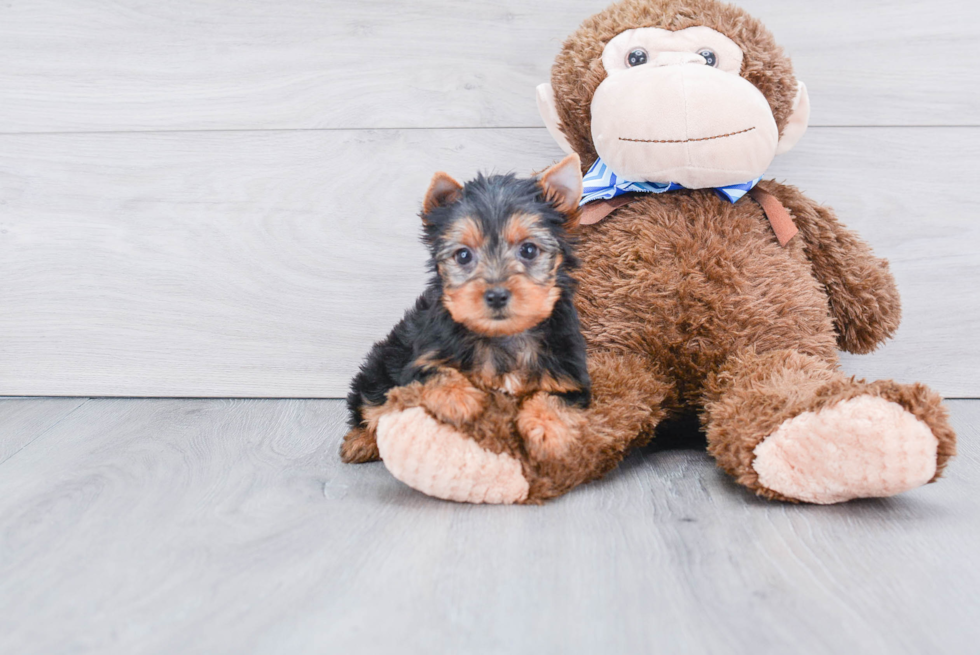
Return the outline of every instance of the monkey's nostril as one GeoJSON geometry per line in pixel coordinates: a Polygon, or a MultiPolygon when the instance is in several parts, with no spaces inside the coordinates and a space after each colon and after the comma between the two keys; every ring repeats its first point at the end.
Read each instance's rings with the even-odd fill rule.
{"type": "Polygon", "coordinates": [[[508,303],[511,295],[509,291],[506,288],[494,287],[485,292],[484,299],[487,305],[493,309],[501,309],[508,303]]]}

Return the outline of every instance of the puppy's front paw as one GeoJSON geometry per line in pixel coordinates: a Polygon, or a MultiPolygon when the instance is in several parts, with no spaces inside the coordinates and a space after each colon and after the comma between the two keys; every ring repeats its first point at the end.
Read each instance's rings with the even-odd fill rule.
{"type": "Polygon", "coordinates": [[[379,460],[380,456],[374,432],[375,431],[359,427],[350,430],[344,438],[340,448],[341,460],[346,463],[362,463],[379,460]]]}
{"type": "Polygon", "coordinates": [[[537,459],[551,459],[560,458],[567,454],[572,444],[579,439],[584,418],[581,410],[565,406],[562,400],[548,393],[539,392],[524,402],[517,416],[517,428],[524,440],[530,454],[537,459]]]}
{"type": "Polygon", "coordinates": [[[475,420],[484,410],[487,403],[486,394],[474,386],[461,374],[454,370],[448,370],[423,384],[421,396],[421,405],[440,421],[458,427],[475,420]]]}

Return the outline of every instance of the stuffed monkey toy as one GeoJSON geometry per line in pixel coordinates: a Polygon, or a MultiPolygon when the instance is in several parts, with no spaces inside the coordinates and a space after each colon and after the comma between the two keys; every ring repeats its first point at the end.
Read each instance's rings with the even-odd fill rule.
{"type": "Polygon", "coordinates": [[[740,484],[768,499],[828,504],[856,498],[891,496],[935,480],[955,451],[955,438],[939,396],[923,385],[853,379],[839,370],[837,350],[867,354],[895,333],[900,319],[899,297],[887,264],[826,208],[791,186],[762,179],[774,156],[790,149],[807,129],[809,103],[805,86],[795,78],[790,61],[762,24],[739,8],[712,0],[624,0],[586,20],[565,43],[553,67],[551,83],[538,88],[538,104],[549,131],[565,151],[579,155],[585,179],[578,252],[581,262],[577,300],[592,379],[592,404],[587,409],[567,408],[543,419],[504,391],[495,391],[486,412],[469,426],[453,427],[426,416],[413,401],[394,393],[377,425],[377,441],[382,459],[395,476],[426,493],[465,502],[533,503],[557,496],[614,468],[629,449],[648,443],[663,420],[696,411],[707,437],[709,454],[740,484]]]}

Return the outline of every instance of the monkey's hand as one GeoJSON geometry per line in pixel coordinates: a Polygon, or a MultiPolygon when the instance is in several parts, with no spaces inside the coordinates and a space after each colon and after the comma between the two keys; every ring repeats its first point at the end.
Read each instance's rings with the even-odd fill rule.
{"type": "Polygon", "coordinates": [[[838,346],[845,351],[861,354],[870,352],[896,332],[901,318],[900,298],[887,261],[874,256],[869,246],[855,233],[843,226],[830,208],[819,205],[805,196],[797,188],[765,180],[760,187],[777,197],[792,214],[816,278],[824,287],[828,295],[831,314],[836,327],[838,346]]]}
{"type": "Polygon", "coordinates": [[[430,496],[459,502],[504,504],[527,502],[530,487],[523,468],[519,443],[513,436],[514,402],[497,393],[478,396],[450,375],[450,380],[428,386],[417,382],[391,391],[377,426],[377,444],[385,466],[393,476],[407,485],[430,496]],[[470,423],[456,427],[451,421],[435,417],[434,413],[451,414],[454,422],[475,411],[470,423]],[[461,399],[462,408],[449,409],[450,402],[461,399]]]}

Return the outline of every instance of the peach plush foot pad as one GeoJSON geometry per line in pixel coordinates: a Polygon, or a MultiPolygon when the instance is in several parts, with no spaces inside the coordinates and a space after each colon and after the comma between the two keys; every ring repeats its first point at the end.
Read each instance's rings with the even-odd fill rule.
{"type": "Polygon", "coordinates": [[[927,425],[895,403],[873,396],[860,396],[814,412],[806,412],[784,422],[755,448],[754,468],[762,485],[787,497],[813,503],[830,504],[857,498],[891,496],[922,485],[932,479],[936,472],[937,440],[927,425]]]}
{"type": "Polygon", "coordinates": [[[483,449],[474,441],[432,418],[423,409],[415,407],[380,417],[377,430],[378,449],[385,466],[394,477],[409,486],[430,496],[459,502],[505,504],[521,502],[527,498],[529,485],[524,477],[520,461],[504,453],[496,454],[483,449]]]}

